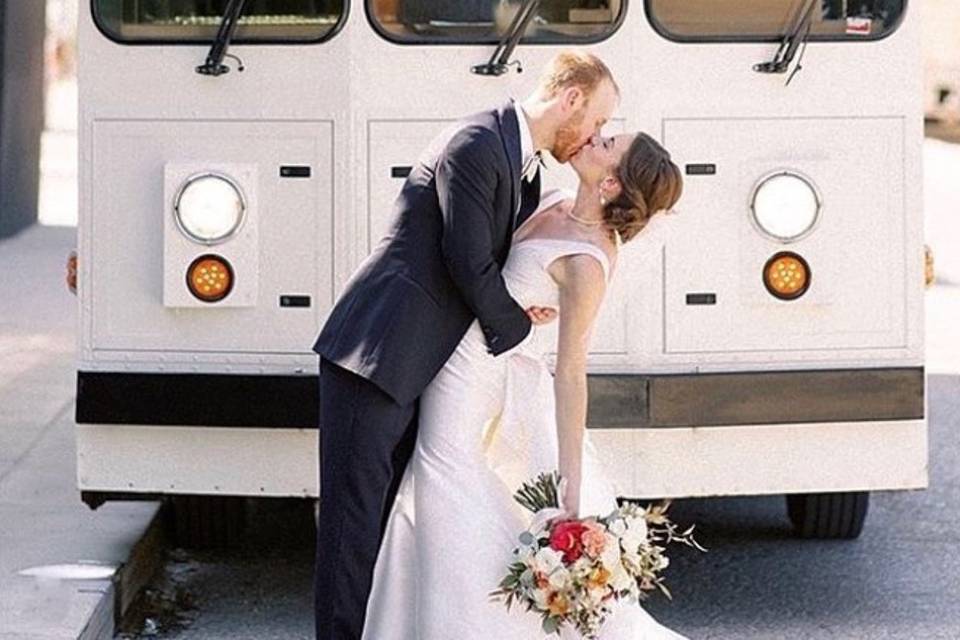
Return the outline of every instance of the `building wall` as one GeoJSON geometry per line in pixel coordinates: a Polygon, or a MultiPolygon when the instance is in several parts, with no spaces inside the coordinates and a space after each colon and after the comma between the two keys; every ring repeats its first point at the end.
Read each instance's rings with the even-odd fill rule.
{"type": "Polygon", "coordinates": [[[924,0],[921,6],[922,14],[922,34],[924,61],[925,89],[925,108],[928,116],[944,116],[957,109],[957,94],[960,94],[960,3],[955,0],[924,0]],[[953,95],[941,103],[941,94],[943,90],[950,91],[953,95]]]}
{"type": "Polygon", "coordinates": [[[0,0],[0,104],[0,237],[8,236],[36,222],[39,178],[40,137],[43,126],[43,47],[45,31],[45,2],[17,0],[0,0]]]}

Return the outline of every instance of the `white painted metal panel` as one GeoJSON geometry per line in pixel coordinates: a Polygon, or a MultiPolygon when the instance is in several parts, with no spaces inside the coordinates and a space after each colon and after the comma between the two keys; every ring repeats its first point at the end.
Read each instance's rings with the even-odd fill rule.
{"type": "Polygon", "coordinates": [[[664,297],[664,350],[669,353],[828,350],[840,348],[906,348],[907,290],[911,284],[906,266],[908,246],[904,207],[903,118],[851,118],[701,119],[667,120],[664,127],[665,144],[680,163],[716,163],[716,175],[686,175],[681,214],[672,219],[671,240],[665,251],[664,297]],[[810,235],[788,244],[764,236],[753,225],[749,203],[755,186],[768,173],[782,169],[798,171],[811,179],[824,198],[819,221],[810,235]],[[762,284],[765,261],[782,249],[795,252],[806,258],[811,270],[810,289],[796,300],[783,301],[770,294],[762,284]],[[709,292],[717,295],[716,305],[687,305],[686,293],[709,292]]]}
{"type": "MultiPolygon", "coordinates": [[[[593,430],[588,433],[604,470],[619,495],[636,498],[654,498],[926,488],[928,482],[926,422],[912,421],[821,423],[683,428],[593,430]]],[[[315,429],[255,429],[85,424],[77,426],[78,482],[81,490],[292,496],[318,496],[318,438],[315,429]]]]}
{"type": "Polygon", "coordinates": [[[372,121],[368,123],[367,134],[368,189],[367,194],[367,247],[370,252],[388,231],[394,209],[394,204],[404,182],[404,177],[393,177],[393,168],[414,167],[419,158],[425,153],[430,142],[450,125],[451,120],[402,120],[398,121],[372,121]]]}
{"type": "Polygon", "coordinates": [[[928,484],[926,420],[911,421],[856,422],[734,427],[730,432],[720,428],[683,429],[665,434],[642,432],[637,439],[638,469],[636,492],[663,493],[669,485],[673,495],[746,495],[925,488],[928,484]]]}
{"type": "Polygon", "coordinates": [[[108,425],[84,425],[77,425],[77,463],[78,485],[81,490],[240,495],[287,496],[318,496],[319,478],[317,469],[319,441],[316,429],[270,429],[108,425]]]}
{"type": "MultiPolygon", "coordinates": [[[[330,122],[228,122],[148,120],[105,120],[94,122],[93,180],[99,185],[86,221],[93,231],[92,249],[86,263],[92,310],[92,348],[96,351],[144,351],[258,353],[307,353],[333,300],[332,263],[332,127],[330,122]],[[254,208],[258,251],[251,256],[245,235],[213,248],[196,245],[195,254],[225,252],[229,258],[242,258],[236,277],[242,296],[245,278],[252,276],[259,281],[247,301],[249,308],[206,306],[172,308],[164,306],[165,234],[175,233],[171,226],[172,204],[164,195],[164,169],[172,161],[213,168],[245,165],[254,184],[244,185],[254,208]],[[309,165],[313,173],[309,179],[279,177],[280,164],[309,165]],[[280,308],[280,295],[311,295],[310,308],[280,308]]],[[[192,258],[183,242],[177,255],[183,264],[166,265],[167,270],[186,270],[192,258]]]]}

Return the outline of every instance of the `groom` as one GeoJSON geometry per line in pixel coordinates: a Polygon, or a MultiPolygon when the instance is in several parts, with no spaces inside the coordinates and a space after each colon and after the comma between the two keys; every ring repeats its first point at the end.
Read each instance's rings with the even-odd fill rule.
{"type": "Polygon", "coordinates": [[[312,349],[320,355],[320,502],[315,573],[316,636],[318,640],[360,640],[374,565],[390,508],[414,444],[417,427],[418,397],[450,356],[473,320],[478,318],[490,354],[497,356],[515,347],[531,334],[533,325],[553,321],[556,309],[522,308],[510,297],[501,275],[514,231],[535,209],[539,201],[539,152],[548,151],[560,162],[565,162],[596,135],[611,115],[619,99],[618,89],[605,63],[587,52],[567,51],[551,60],[534,94],[521,104],[514,101],[468,117],[438,137],[409,175],[395,203],[391,230],[351,277],[312,349]]]}

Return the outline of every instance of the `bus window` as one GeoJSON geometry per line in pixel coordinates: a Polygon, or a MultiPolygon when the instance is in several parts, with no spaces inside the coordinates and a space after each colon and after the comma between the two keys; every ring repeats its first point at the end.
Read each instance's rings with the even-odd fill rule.
{"type": "MultiPolygon", "coordinates": [[[[428,44],[480,44],[495,43],[501,39],[521,3],[515,0],[460,0],[453,2],[446,0],[367,0],[368,14],[375,28],[387,39],[399,43],[428,44]]],[[[627,0],[542,0],[536,15],[529,25],[522,43],[592,43],[605,39],[619,27],[626,9],[627,0]]]]}
{"type": "MultiPolygon", "coordinates": [[[[780,39],[789,28],[791,20],[803,4],[805,0],[646,0],[647,15],[655,29],[668,39],[693,42],[716,41],[764,41],[780,39]]],[[[906,0],[817,0],[820,4],[819,10],[815,9],[810,34],[810,40],[874,40],[884,37],[896,29],[903,14],[906,0]]]]}
{"type": "MultiPolygon", "coordinates": [[[[180,43],[211,42],[215,36],[228,0],[93,0],[93,14],[99,28],[110,39],[125,43],[180,43]]],[[[311,43],[325,40],[334,34],[345,16],[345,0],[249,0],[238,22],[234,43],[311,43]]]]}

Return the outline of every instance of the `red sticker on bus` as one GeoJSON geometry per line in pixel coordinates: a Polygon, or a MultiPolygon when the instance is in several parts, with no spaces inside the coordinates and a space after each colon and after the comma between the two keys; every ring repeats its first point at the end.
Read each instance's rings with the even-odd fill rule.
{"type": "Polygon", "coordinates": [[[868,18],[860,18],[848,17],[846,20],[846,34],[850,34],[869,35],[871,31],[872,19],[868,18]]]}

